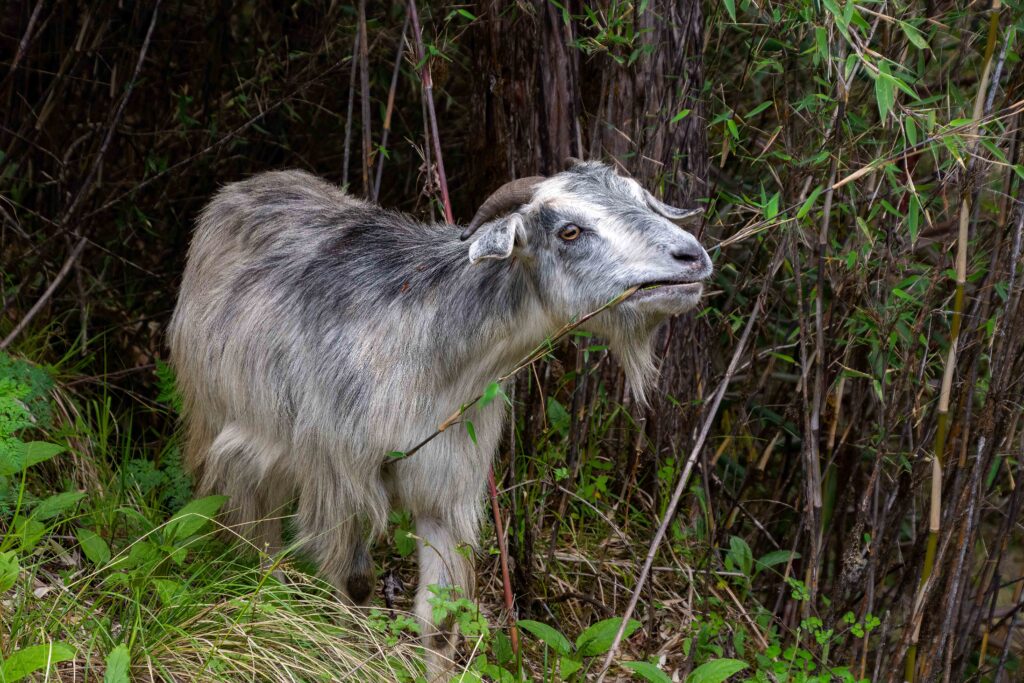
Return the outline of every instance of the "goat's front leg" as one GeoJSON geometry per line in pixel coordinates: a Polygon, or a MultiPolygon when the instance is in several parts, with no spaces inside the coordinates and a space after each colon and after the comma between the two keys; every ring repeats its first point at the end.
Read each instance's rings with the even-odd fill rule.
{"type": "Polygon", "coordinates": [[[437,516],[414,513],[418,540],[419,584],[415,604],[415,613],[420,624],[422,640],[425,649],[428,680],[433,681],[451,667],[457,640],[456,626],[450,618],[435,624],[430,598],[436,594],[429,589],[433,586],[454,591],[442,591],[441,596],[455,592],[452,598],[465,597],[473,599],[475,583],[471,550],[475,545],[475,532],[472,538],[460,538],[456,529],[467,526],[452,519],[447,521],[437,516]]]}

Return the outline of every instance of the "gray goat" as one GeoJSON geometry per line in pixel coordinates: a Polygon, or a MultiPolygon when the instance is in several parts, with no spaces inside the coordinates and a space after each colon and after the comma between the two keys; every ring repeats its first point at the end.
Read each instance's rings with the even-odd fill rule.
{"type": "Polygon", "coordinates": [[[407,450],[564,323],[603,305],[633,285],[652,285],[588,321],[584,328],[609,339],[640,401],[653,372],[651,336],[659,322],[696,306],[712,266],[707,252],[681,226],[701,212],[671,208],[604,164],[581,162],[550,178],[527,178],[504,185],[483,204],[462,238],[450,224],[426,224],[347,195],[338,188],[302,171],[269,172],[223,187],[199,217],[170,330],[171,355],[184,405],[187,462],[202,494],[221,493],[231,497],[224,517],[262,551],[273,554],[281,549],[280,511],[296,498],[299,541],[318,563],[321,574],[354,603],[366,603],[375,585],[368,540],[383,531],[393,505],[409,511],[415,520],[420,578],[415,608],[434,667],[453,647],[445,626],[432,624],[428,586],[456,586],[473,595],[473,563],[459,547],[476,545],[485,483],[507,413],[501,400],[473,409],[476,443],[462,429],[449,429],[410,458],[389,462],[388,453],[407,450]]]}

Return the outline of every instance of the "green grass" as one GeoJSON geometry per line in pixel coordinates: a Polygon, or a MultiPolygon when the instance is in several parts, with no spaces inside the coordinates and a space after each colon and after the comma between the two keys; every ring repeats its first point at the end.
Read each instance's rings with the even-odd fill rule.
{"type": "Polygon", "coordinates": [[[0,357],[0,545],[0,681],[11,682],[33,672],[66,680],[218,680],[311,681],[347,679],[391,681],[407,678],[418,667],[411,638],[389,642],[372,621],[344,606],[324,583],[285,560],[274,574],[218,538],[216,523],[209,519],[224,500],[213,498],[187,503],[188,481],[180,469],[172,439],[154,459],[148,459],[143,442],[112,414],[109,398],[80,400],[53,386],[46,373],[28,364],[0,357]]]}

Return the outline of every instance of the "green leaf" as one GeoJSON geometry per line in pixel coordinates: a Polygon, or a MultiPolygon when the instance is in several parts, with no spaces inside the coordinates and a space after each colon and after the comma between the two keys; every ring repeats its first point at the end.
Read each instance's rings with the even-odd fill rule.
{"type": "MultiPolygon", "coordinates": [[[[576,640],[576,647],[581,656],[592,656],[607,653],[623,620],[617,616],[612,618],[603,620],[592,625],[583,631],[576,640]]],[[[627,638],[641,626],[640,622],[630,619],[623,634],[623,639],[627,638]]]]}
{"type": "Polygon", "coordinates": [[[682,109],[677,113],[670,119],[670,123],[677,123],[685,118],[691,113],[691,109],[682,109]]]}
{"type": "Polygon", "coordinates": [[[13,527],[15,537],[21,539],[20,549],[24,552],[31,552],[39,542],[46,530],[45,525],[33,518],[19,515],[14,518],[13,527]]]}
{"type": "Polygon", "coordinates": [[[25,647],[15,652],[5,660],[0,668],[0,679],[6,683],[13,683],[39,671],[44,670],[56,663],[67,661],[73,658],[75,654],[75,650],[66,644],[58,642],[49,644],[25,647]]]}
{"type": "Polygon", "coordinates": [[[521,620],[517,622],[518,627],[534,636],[550,647],[556,652],[562,655],[569,655],[572,651],[572,646],[566,637],[555,629],[541,622],[530,620],[521,620]]]}
{"type": "Polygon", "coordinates": [[[48,497],[37,504],[32,513],[33,518],[40,520],[47,520],[56,516],[77,504],[85,495],[83,492],[65,492],[48,497]]]}
{"type": "Polygon", "coordinates": [[[581,661],[564,655],[560,660],[559,667],[559,675],[562,680],[569,680],[583,665],[581,661]]]}
{"type": "Polygon", "coordinates": [[[510,639],[501,631],[497,631],[492,642],[492,651],[498,664],[505,664],[512,661],[514,657],[514,653],[512,649],[510,639]]]}
{"type": "Polygon", "coordinates": [[[748,577],[752,576],[753,572],[753,558],[751,549],[744,539],[733,535],[730,539],[730,550],[727,555],[727,563],[731,562],[734,567],[748,577]]]}
{"type": "Polygon", "coordinates": [[[473,424],[470,420],[465,420],[464,424],[467,433],[474,444],[476,445],[478,444],[477,439],[475,432],[475,428],[473,424]]]}
{"type": "Polygon", "coordinates": [[[65,447],[52,443],[37,441],[20,444],[20,452],[23,459],[23,468],[27,468],[50,459],[66,450],[65,447]]]}
{"type": "Polygon", "coordinates": [[[928,49],[928,43],[924,36],[919,30],[908,23],[903,21],[898,21],[900,27],[906,35],[909,41],[916,47],[923,50],[928,49]]]}
{"type": "Polygon", "coordinates": [[[183,592],[184,588],[180,583],[169,579],[155,578],[151,580],[161,603],[165,606],[173,605],[177,597],[183,592]]]}
{"type": "Polygon", "coordinates": [[[76,528],[75,533],[83,553],[88,560],[94,564],[99,565],[104,565],[110,560],[111,552],[108,545],[103,538],[90,529],[82,528],[76,528]]]}
{"type": "Polygon", "coordinates": [[[62,452],[64,448],[55,444],[37,441],[28,443],[18,442],[14,443],[10,449],[0,450],[0,476],[10,476],[21,472],[31,466],[49,459],[62,452]]]}
{"type": "Polygon", "coordinates": [[[479,401],[479,405],[483,407],[491,403],[501,390],[500,386],[498,382],[491,382],[485,389],[479,401]]]}
{"type": "Polygon", "coordinates": [[[734,22],[736,21],[736,17],[735,0],[723,0],[723,3],[732,21],[734,22]]]}
{"type": "Polygon", "coordinates": [[[104,675],[104,683],[129,683],[130,655],[128,648],[126,644],[120,644],[109,653],[106,659],[106,669],[104,675]]]}
{"type": "Polygon", "coordinates": [[[895,105],[895,82],[889,72],[888,66],[884,61],[879,65],[880,73],[875,76],[875,90],[876,100],[880,115],[880,120],[885,120],[895,105]]]}
{"type": "Polygon", "coordinates": [[[778,214],[779,208],[780,194],[777,192],[769,199],[767,204],[764,209],[765,218],[769,220],[774,219],[778,214]]]}
{"type": "Polygon", "coordinates": [[[164,530],[164,537],[169,543],[184,539],[196,533],[206,525],[216,514],[228,499],[225,495],[215,495],[191,501],[174,514],[168,522],[164,530]]]}
{"type": "Polygon", "coordinates": [[[395,545],[401,557],[408,557],[416,550],[416,539],[410,533],[408,529],[399,527],[395,529],[394,537],[395,545]]]}
{"type": "Polygon", "coordinates": [[[552,429],[563,435],[568,433],[570,417],[564,406],[553,397],[549,396],[547,400],[547,416],[552,429]]]}
{"type": "Polygon", "coordinates": [[[823,187],[819,185],[815,187],[798,211],[796,216],[799,220],[805,217],[813,207],[817,199],[823,191],[823,187]]]}
{"type": "Polygon", "coordinates": [[[623,662],[622,666],[630,670],[645,680],[654,683],[672,683],[672,679],[663,671],[654,664],[642,661],[633,661],[631,662],[623,662]]]}
{"type": "Polygon", "coordinates": [[[0,594],[11,588],[15,583],[19,575],[20,567],[14,551],[0,552],[0,594]]]}
{"type": "Polygon", "coordinates": [[[745,662],[739,660],[723,658],[709,661],[695,669],[687,678],[687,683],[723,683],[732,675],[749,667],[745,662]]]}
{"type": "Polygon", "coordinates": [[[768,553],[756,561],[755,574],[759,573],[764,570],[777,565],[786,563],[791,559],[799,559],[801,554],[788,550],[776,550],[768,553]]]}
{"type": "Polygon", "coordinates": [[[920,215],[920,209],[919,202],[916,196],[912,194],[909,199],[908,208],[907,223],[910,235],[911,243],[915,244],[919,233],[920,215]]]}

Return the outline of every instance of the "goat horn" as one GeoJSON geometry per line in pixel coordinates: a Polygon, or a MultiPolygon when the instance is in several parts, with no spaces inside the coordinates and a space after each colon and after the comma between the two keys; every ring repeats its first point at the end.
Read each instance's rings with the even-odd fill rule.
{"type": "Polygon", "coordinates": [[[460,240],[465,240],[472,236],[480,226],[495,217],[531,200],[536,186],[547,178],[540,176],[533,176],[514,180],[505,184],[500,187],[484,201],[467,227],[460,236],[460,240]]]}

